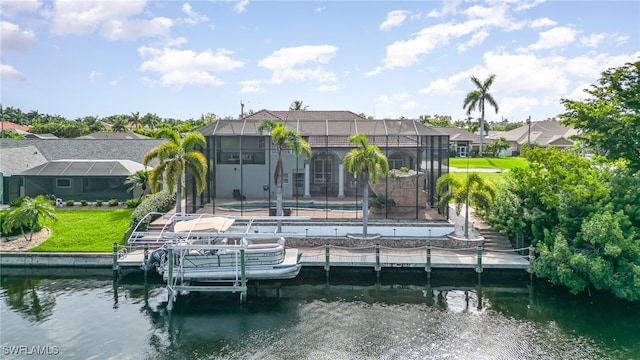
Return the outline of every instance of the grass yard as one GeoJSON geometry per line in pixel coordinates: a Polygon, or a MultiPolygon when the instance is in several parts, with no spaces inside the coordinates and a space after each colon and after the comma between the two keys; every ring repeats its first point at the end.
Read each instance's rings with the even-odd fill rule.
{"type": "Polygon", "coordinates": [[[133,209],[100,210],[58,209],[55,213],[58,219],[57,223],[47,219],[44,224],[51,229],[51,237],[40,245],[28,251],[36,252],[113,252],[113,243],[124,244],[124,234],[128,228],[133,209]]]}
{"type": "Polygon", "coordinates": [[[483,157],[481,158],[449,158],[449,164],[451,167],[462,168],[466,168],[468,163],[469,168],[485,168],[508,169],[527,166],[527,160],[522,157],[501,157],[499,158],[483,157]]]}
{"type": "MultiPolygon", "coordinates": [[[[485,172],[477,172],[480,176],[482,178],[486,181],[487,180],[492,182],[496,185],[497,185],[505,180],[504,179],[505,173],[485,172]]],[[[451,176],[455,177],[462,181],[466,180],[467,174],[468,173],[464,172],[450,172],[451,176]]]]}

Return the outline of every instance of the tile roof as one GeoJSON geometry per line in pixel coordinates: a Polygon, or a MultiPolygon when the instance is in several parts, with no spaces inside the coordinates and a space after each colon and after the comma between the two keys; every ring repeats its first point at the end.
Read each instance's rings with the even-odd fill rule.
{"type": "Polygon", "coordinates": [[[256,136],[260,135],[257,129],[260,123],[265,119],[271,119],[278,122],[283,122],[286,128],[294,130],[303,136],[338,136],[347,137],[352,134],[361,133],[368,137],[379,136],[442,136],[446,134],[413,120],[369,120],[348,111],[272,111],[263,110],[239,120],[219,120],[198,130],[206,136],[256,136]]]}
{"type": "Polygon", "coordinates": [[[128,176],[140,170],[144,169],[143,165],[130,160],[54,160],[29,169],[19,174],[22,176],[128,176]]]}
{"type": "Polygon", "coordinates": [[[526,124],[518,128],[507,131],[497,133],[490,138],[496,139],[503,137],[508,141],[516,142],[519,144],[524,144],[528,142],[535,143],[541,146],[547,146],[561,138],[568,139],[572,136],[578,134],[578,130],[572,127],[565,126],[554,120],[544,120],[546,121],[532,122],[531,123],[530,131],[528,125],[526,124]]]}
{"type": "Polygon", "coordinates": [[[95,132],[93,133],[78,137],[75,139],[120,139],[124,140],[137,139],[150,139],[146,136],[132,132],[95,132]]]}

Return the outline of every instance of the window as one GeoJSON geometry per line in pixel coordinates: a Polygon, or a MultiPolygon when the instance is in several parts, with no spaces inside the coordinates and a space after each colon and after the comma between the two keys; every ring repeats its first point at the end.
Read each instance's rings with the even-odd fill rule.
{"type": "Polygon", "coordinates": [[[283,173],[283,184],[289,184],[289,173],[283,173]]]}
{"type": "Polygon", "coordinates": [[[69,178],[57,178],[56,181],[56,187],[59,188],[70,188],[71,186],[71,179],[69,178]]]}
{"type": "Polygon", "coordinates": [[[330,178],[331,174],[330,169],[330,165],[328,159],[316,159],[314,162],[314,184],[324,184],[328,182],[330,178]]]}

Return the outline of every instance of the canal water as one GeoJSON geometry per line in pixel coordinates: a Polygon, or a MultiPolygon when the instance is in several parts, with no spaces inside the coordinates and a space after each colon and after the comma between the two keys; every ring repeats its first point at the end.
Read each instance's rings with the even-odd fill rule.
{"type": "Polygon", "coordinates": [[[172,312],[167,311],[166,291],[159,279],[151,274],[146,278],[139,273],[124,274],[114,281],[109,271],[87,270],[31,270],[2,268],[0,302],[0,337],[3,359],[411,359],[640,359],[640,304],[620,301],[600,293],[569,295],[565,289],[551,287],[540,281],[530,282],[527,273],[483,273],[481,285],[473,272],[434,272],[428,282],[424,273],[405,269],[383,271],[377,280],[374,271],[331,271],[328,281],[323,270],[303,269],[299,277],[291,281],[251,283],[249,288],[247,302],[241,306],[238,294],[192,293],[179,295],[172,312]]]}

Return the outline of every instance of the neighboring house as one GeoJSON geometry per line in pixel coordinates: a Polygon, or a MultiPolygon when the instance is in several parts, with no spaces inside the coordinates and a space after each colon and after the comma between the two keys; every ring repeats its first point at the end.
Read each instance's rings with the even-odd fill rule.
{"type": "Polygon", "coordinates": [[[8,121],[1,121],[0,124],[1,122],[0,130],[9,131],[13,131],[20,134],[24,134],[27,133],[30,127],[25,125],[22,125],[8,121]]]}
{"type": "MultiPolygon", "coordinates": [[[[238,120],[219,120],[198,130],[207,138],[207,147],[204,151],[210,167],[208,190],[199,198],[187,190],[189,212],[217,198],[230,198],[236,188],[248,199],[271,199],[276,196],[272,173],[277,159],[277,150],[272,143],[268,133],[260,134],[257,129],[261,121],[268,119],[284,123],[286,128],[297,131],[312,147],[312,156],[308,160],[304,155],[296,156],[289,150],[283,153],[284,173],[283,196],[290,199],[309,198],[327,199],[332,198],[357,197],[360,190],[356,178],[344,170],[342,163],[345,154],[354,147],[347,141],[350,135],[358,133],[364,134],[372,145],[377,145],[387,157],[391,169],[409,168],[423,174],[424,183],[415,182],[415,191],[427,191],[429,204],[419,204],[418,207],[437,207],[437,196],[435,192],[435,183],[439,176],[447,172],[449,139],[446,134],[413,120],[369,120],[349,111],[277,111],[261,110],[238,120]]],[[[186,187],[193,189],[193,184],[187,181],[186,187]]]]}
{"type": "Polygon", "coordinates": [[[123,183],[128,176],[145,168],[142,164],[129,160],[53,160],[27,170],[19,174],[23,179],[24,196],[34,197],[40,194],[54,194],[56,198],[79,201],[84,200],[92,202],[99,200],[107,201],[111,199],[116,199],[123,201],[132,198],[132,194],[128,192],[128,186],[123,183]]]}
{"type": "Polygon", "coordinates": [[[457,157],[467,157],[474,149],[479,151],[480,135],[472,133],[464,129],[453,127],[433,127],[443,133],[449,135],[449,149],[454,152],[455,152],[457,157]]]}
{"type": "Polygon", "coordinates": [[[560,148],[573,147],[574,141],[570,138],[578,134],[578,130],[572,127],[565,126],[554,120],[544,120],[546,121],[533,122],[524,125],[518,128],[498,133],[492,136],[489,141],[503,137],[508,141],[510,145],[509,149],[499,154],[501,155],[516,156],[522,153],[522,147],[528,144],[534,144],[541,147],[545,147],[554,146],[560,148]]]}
{"type": "Polygon", "coordinates": [[[64,200],[83,200],[92,201],[100,199],[106,201],[113,198],[123,200],[139,196],[126,191],[127,187],[121,184],[126,177],[143,168],[141,163],[145,153],[154,147],[166,142],[166,140],[118,140],[74,139],[1,139],[0,144],[0,170],[3,176],[1,202],[6,204],[18,197],[27,195],[31,196],[52,194],[64,200]]]}

